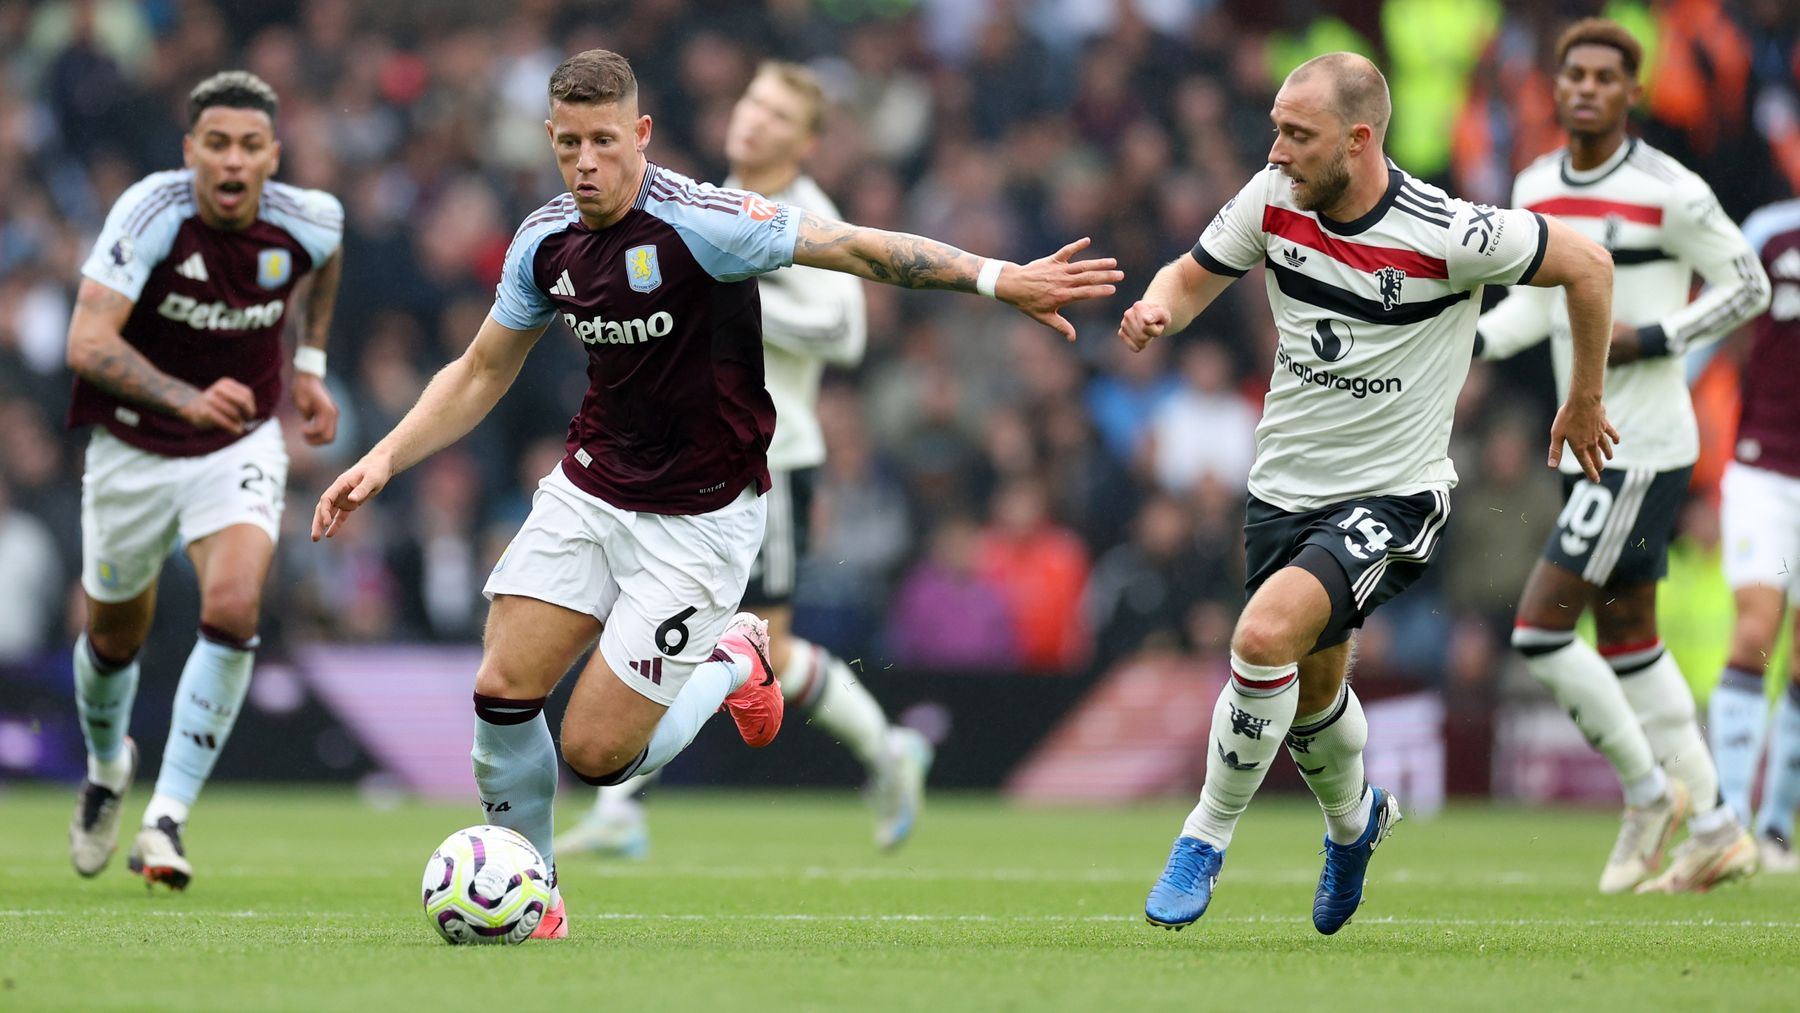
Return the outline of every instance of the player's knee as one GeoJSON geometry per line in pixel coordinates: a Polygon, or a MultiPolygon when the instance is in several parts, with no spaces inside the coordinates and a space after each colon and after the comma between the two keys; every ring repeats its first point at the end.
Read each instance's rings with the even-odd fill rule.
{"type": "Polygon", "coordinates": [[[538,679],[514,665],[508,664],[490,653],[482,662],[478,669],[475,680],[474,691],[478,696],[507,699],[535,698],[545,695],[538,679]]]}
{"type": "Polygon", "coordinates": [[[121,628],[104,630],[90,629],[86,633],[90,650],[98,663],[108,670],[116,670],[124,668],[136,658],[145,641],[147,631],[130,630],[121,628]]]}
{"type": "Polygon", "coordinates": [[[647,752],[646,745],[629,752],[610,736],[576,729],[564,722],[561,747],[564,760],[577,777],[591,785],[604,786],[622,783],[636,773],[647,752]]]}
{"type": "Polygon", "coordinates": [[[1246,613],[1239,621],[1232,637],[1232,653],[1247,663],[1258,665],[1285,665],[1297,661],[1301,648],[1295,647],[1295,634],[1289,623],[1276,616],[1264,614],[1246,613]]]}
{"type": "Polygon", "coordinates": [[[256,636],[259,622],[260,604],[260,588],[240,580],[228,580],[210,584],[202,590],[201,625],[223,632],[227,637],[242,641],[248,641],[256,636]]]}

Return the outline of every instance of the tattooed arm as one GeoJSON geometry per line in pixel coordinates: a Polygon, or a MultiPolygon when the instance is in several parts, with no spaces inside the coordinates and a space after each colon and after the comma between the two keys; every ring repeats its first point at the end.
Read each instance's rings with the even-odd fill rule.
{"type": "MultiPolygon", "coordinates": [[[[303,302],[304,312],[300,341],[304,347],[324,350],[328,341],[330,325],[341,279],[344,254],[341,248],[311,275],[303,302]]],[[[309,445],[322,445],[334,441],[339,412],[322,378],[296,370],[291,390],[292,399],[303,421],[302,436],[309,445]]]]}
{"type": "MultiPolygon", "coordinates": [[[[806,212],[801,219],[794,255],[796,264],[841,272],[900,287],[974,292],[984,258],[925,237],[851,225],[806,212]]],[[[1112,258],[1072,261],[1072,257],[1089,244],[1085,237],[1049,256],[1026,264],[1004,263],[995,284],[995,297],[1073,340],[1075,331],[1059,312],[1068,303],[1112,295],[1123,276],[1112,258]]]]}
{"type": "Polygon", "coordinates": [[[91,279],[82,279],[69,329],[67,359],[68,366],[86,381],[115,396],[150,409],[181,417],[199,428],[222,428],[241,434],[244,422],[256,416],[254,397],[248,386],[225,377],[203,391],[160,370],[122,337],[122,329],[135,304],[129,298],[91,279]]]}

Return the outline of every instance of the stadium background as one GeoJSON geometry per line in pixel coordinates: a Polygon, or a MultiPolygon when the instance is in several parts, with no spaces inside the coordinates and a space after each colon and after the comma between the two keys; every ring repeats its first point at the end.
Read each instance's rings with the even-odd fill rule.
{"type": "MultiPolygon", "coordinates": [[[[400,479],[346,538],[315,547],[304,530],[317,491],[404,412],[437,366],[460,351],[484,315],[513,226],[559,187],[541,128],[546,76],[567,52],[604,45],[632,58],[655,129],[652,158],[703,179],[722,179],[722,130],[732,103],[763,56],[810,62],[836,101],[811,172],[855,222],[928,234],[980,251],[1026,260],[1082,234],[1129,272],[1118,299],[1071,313],[1082,339],[1072,346],[994,303],[869,286],[870,352],[861,369],[830,375],[821,407],[830,446],[798,599],[800,631],[859,663],[874,693],[942,741],[936,783],[1109,796],[1192,790],[1225,641],[1241,598],[1240,512],[1256,414],[1275,341],[1260,283],[1238,284],[1188,332],[1132,357],[1111,334],[1119,313],[1161,263],[1183,251],[1264,156],[1273,88],[1306,55],[1347,47],[1379,59],[1397,104],[1389,151],[1408,169],[1473,199],[1504,203],[1513,172],[1557,143],[1546,71],[1551,41],[1568,19],[1600,12],[1631,25],[1650,50],[1639,132],[1707,177],[1734,218],[1800,187],[1800,11],[1779,0],[1643,3],[1309,0],[776,0],[481,4],[166,0],[0,3],[0,778],[76,778],[82,749],[69,698],[68,646],[78,625],[80,439],[64,433],[64,336],[79,264],[112,200],[142,173],[178,164],[185,92],[207,72],[244,65],[281,93],[282,179],[340,194],[349,212],[329,380],[345,414],[336,445],[317,452],[293,441],[286,533],[267,594],[258,677],[221,778],[339,780],[455,794],[467,779],[467,695],[486,569],[520,522],[584,385],[581,353],[558,327],[544,338],[510,396],[472,437],[400,479]]],[[[1357,675],[1382,741],[1406,743],[1404,778],[1463,792],[1610,799],[1613,780],[1505,651],[1513,602],[1558,506],[1556,480],[1539,463],[1551,405],[1547,355],[1494,367],[1476,363],[1458,409],[1456,518],[1431,576],[1377,616],[1363,636],[1357,675]]],[[[1716,564],[1713,483],[1730,441],[1735,371],[1728,353],[1694,365],[1709,445],[1662,607],[1667,638],[1702,694],[1722,660],[1731,606],[1716,564]]],[[[854,765],[813,736],[791,734],[751,763],[709,736],[670,770],[670,780],[737,779],[772,784],[852,783],[854,765]]],[[[191,575],[177,558],[166,575],[133,730],[154,754],[198,612],[191,575]]]]}

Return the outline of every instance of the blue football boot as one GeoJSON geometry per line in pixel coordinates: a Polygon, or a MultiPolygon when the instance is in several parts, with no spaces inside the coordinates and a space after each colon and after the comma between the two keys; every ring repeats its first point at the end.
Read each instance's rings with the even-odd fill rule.
{"type": "Polygon", "coordinates": [[[1374,786],[1370,819],[1362,835],[1351,845],[1334,844],[1327,835],[1324,846],[1325,861],[1315,895],[1313,917],[1315,928],[1324,935],[1333,934],[1349,921],[1362,901],[1367,865],[1375,849],[1389,834],[1402,817],[1397,801],[1390,791],[1374,786]]]}
{"type": "Polygon", "coordinates": [[[1151,924],[1178,931],[1202,917],[1210,902],[1214,886],[1224,859],[1224,852],[1194,837],[1181,836],[1174,842],[1165,869],[1148,896],[1145,907],[1145,917],[1151,924]]]}

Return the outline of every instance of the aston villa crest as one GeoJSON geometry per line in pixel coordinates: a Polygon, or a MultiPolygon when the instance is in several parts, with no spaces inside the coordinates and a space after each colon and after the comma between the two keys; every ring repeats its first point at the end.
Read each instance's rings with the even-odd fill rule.
{"type": "Polygon", "coordinates": [[[656,245],[645,245],[632,248],[626,251],[626,264],[629,286],[635,291],[643,293],[651,292],[661,285],[662,280],[656,245]]]}
{"type": "Polygon", "coordinates": [[[265,289],[276,289],[285,285],[292,278],[293,264],[293,256],[288,250],[277,248],[260,250],[258,258],[257,283],[265,289]]]}

